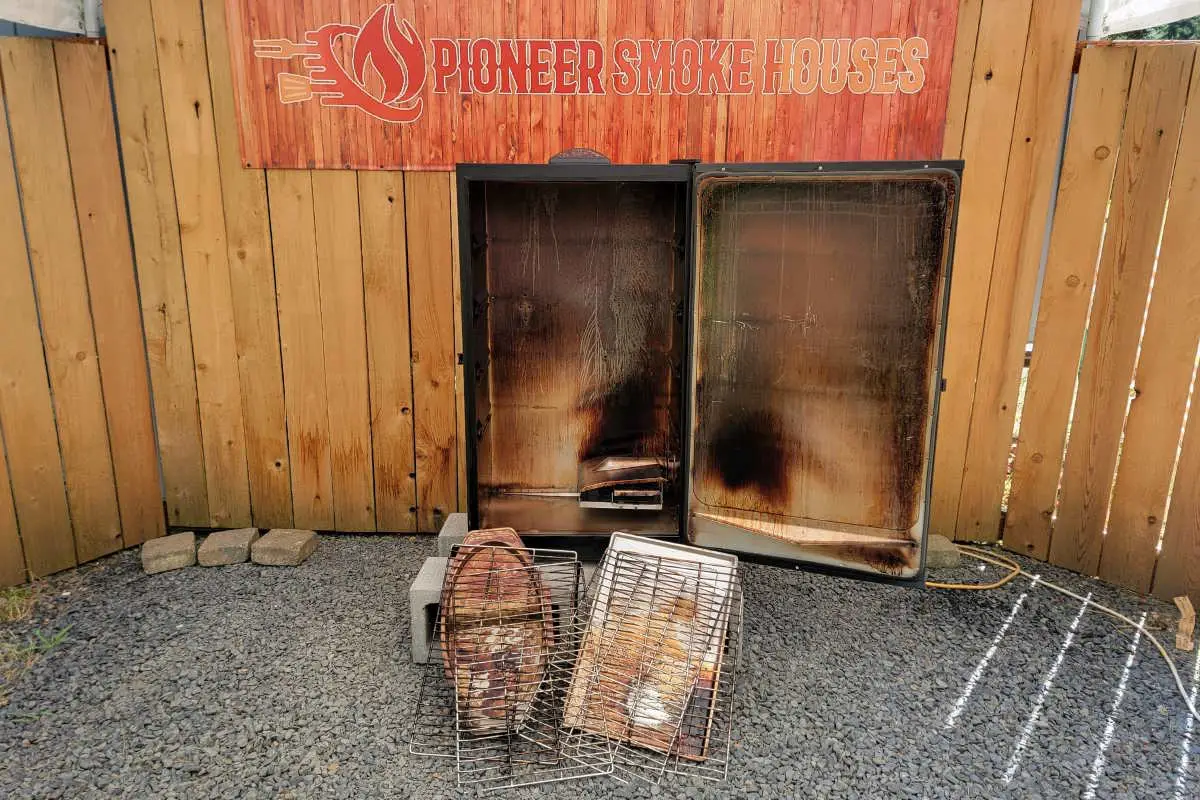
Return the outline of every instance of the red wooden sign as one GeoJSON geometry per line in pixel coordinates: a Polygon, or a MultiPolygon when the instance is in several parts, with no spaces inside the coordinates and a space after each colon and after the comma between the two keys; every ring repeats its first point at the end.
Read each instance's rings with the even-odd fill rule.
{"type": "Polygon", "coordinates": [[[576,147],[594,149],[618,163],[661,163],[677,158],[726,161],[930,159],[940,155],[959,0],[545,0],[303,0],[228,0],[230,37],[244,160],[248,167],[448,169],[461,162],[543,163],[554,154],[576,147]]]}

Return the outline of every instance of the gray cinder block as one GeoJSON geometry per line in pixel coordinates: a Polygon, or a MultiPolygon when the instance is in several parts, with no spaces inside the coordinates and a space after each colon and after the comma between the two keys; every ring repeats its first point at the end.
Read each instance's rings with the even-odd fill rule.
{"type": "Polygon", "coordinates": [[[245,528],[241,529],[221,531],[210,534],[199,547],[197,555],[198,563],[206,567],[245,563],[250,557],[251,546],[260,536],[257,528],[245,528]]]}
{"type": "Polygon", "coordinates": [[[191,532],[184,532],[146,541],[142,546],[141,555],[143,568],[146,574],[153,574],[193,566],[196,562],[195,534],[191,532]]]}
{"type": "Polygon", "coordinates": [[[466,513],[458,512],[449,515],[443,525],[438,535],[438,556],[445,558],[451,556],[454,545],[462,544],[468,532],[468,519],[466,513]]]}
{"type": "Polygon", "coordinates": [[[444,579],[448,564],[448,557],[428,557],[410,587],[409,597],[410,605],[411,652],[414,663],[424,664],[429,662],[431,641],[435,634],[434,629],[444,579]]]}

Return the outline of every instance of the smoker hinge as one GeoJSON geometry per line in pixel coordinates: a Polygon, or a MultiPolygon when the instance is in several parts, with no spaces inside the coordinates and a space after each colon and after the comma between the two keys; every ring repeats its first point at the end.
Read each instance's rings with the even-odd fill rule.
{"type": "Polygon", "coordinates": [[[464,365],[464,358],[463,353],[459,352],[456,356],[456,363],[460,366],[464,365]]]}
{"type": "Polygon", "coordinates": [[[947,378],[942,378],[940,382],[940,391],[945,392],[947,388],[947,378]]]}
{"type": "Polygon", "coordinates": [[[476,434],[477,440],[482,440],[487,424],[490,423],[491,416],[490,412],[483,420],[477,420],[476,425],[476,434]]]}

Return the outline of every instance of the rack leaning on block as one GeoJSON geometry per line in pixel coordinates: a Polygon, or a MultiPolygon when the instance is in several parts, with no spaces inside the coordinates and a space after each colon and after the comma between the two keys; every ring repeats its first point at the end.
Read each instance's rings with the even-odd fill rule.
{"type": "Polygon", "coordinates": [[[565,700],[564,723],[568,733],[567,753],[589,744],[597,737],[606,741],[613,757],[614,778],[659,783],[667,774],[721,781],[727,778],[742,630],[742,596],[736,556],[621,533],[614,534],[576,615],[577,657],[565,700]]]}
{"type": "Polygon", "coordinates": [[[583,590],[582,566],[573,551],[463,544],[452,549],[430,654],[409,733],[409,749],[412,754],[455,759],[458,785],[487,791],[606,774],[612,771],[611,756],[604,747],[582,748],[568,757],[563,754],[562,703],[573,662],[575,613],[583,590]]]}
{"type": "Polygon", "coordinates": [[[430,664],[425,672],[409,736],[410,753],[455,759],[458,785],[490,790],[607,775],[623,782],[635,779],[656,783],[667,773],[723,781],[728,771],[734,692],[741,640],[741,589],[735,557],[616,533],[593,579],[584,591],[581,566],[574,552],[499,546],[460,545],[450,561],[430,664]]]}

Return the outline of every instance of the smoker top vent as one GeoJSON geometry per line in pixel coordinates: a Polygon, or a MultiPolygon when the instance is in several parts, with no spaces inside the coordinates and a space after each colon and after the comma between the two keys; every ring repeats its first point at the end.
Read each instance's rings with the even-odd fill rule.
{"type": "Polygon", "coordinates": [[[600,164],[611,165],[611,160],[600,152],[587,148],[572,148],[549,157],[548,164],[600,164]]]}

